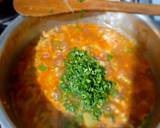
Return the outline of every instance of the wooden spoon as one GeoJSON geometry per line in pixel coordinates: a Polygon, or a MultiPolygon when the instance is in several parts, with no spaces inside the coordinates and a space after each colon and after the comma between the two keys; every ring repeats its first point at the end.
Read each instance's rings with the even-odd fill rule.
{"type": "Polygon", "coordinates": [[[132,13],[145,14],[160,15],[160,5],[151,5],[134,3],[120,2],[116,2],[104,0],[62,0],[14,0],[14,6],[17,12],[25,16],[35,16],[33,17],[44,16],[53,15],[57,14],[66,13],[84,10],[89,10],[106,11],[121,12],[132,13]]]}

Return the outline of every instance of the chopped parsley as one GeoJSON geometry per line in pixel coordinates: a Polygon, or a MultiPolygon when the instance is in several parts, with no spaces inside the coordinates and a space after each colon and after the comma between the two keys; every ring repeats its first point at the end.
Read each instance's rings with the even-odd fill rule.
{"type": "Polygon", "coordinates": [[[45,65],[42,64],[37,67],[39,69],[37,70],[43,71],[47,71],[48,69],[49,68],[45,65]]]}
{"type": "Polygon", "coordinates": [[[114,58],[113,57],[112,54],[108,54],[107,60],[110,61],[114,58]]]}
{"type": "Polygon", "coordinates": [[[82,3],[83,2],[86,0],[78,0],[78,2],[82,3]]]}
{"type": "Polygon", "coordinates": [[[54,47],[61,51],[63,50],[63,42],[59,40],[54,40],[52,43],[54,47]]]}
{"type": "Polygon", "coordinates": [[[91,114],[98,119],[99,119],[103,111],[103,107],[107,102],[107,101],[110,95],[111,97],[113,92],[114,93],[115,88],[115,84],[113,81],[105,79],[105,71],[104,67],[101,66],[95,58],[90,55],[87,51],[81,50],[74,48],[69,53],[64,63],[65,67],[65,71],[61,79],[60,87],[63,91],[63,95],[62,99],[65,107],[69,112],[73,112],[77,114],[77,113],[82,112],[82,113],[87,112],[91,114]]]}

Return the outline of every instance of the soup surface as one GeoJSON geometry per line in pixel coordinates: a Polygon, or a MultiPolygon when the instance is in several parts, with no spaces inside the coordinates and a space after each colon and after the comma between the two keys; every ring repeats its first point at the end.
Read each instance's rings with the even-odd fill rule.
{"type": "MultiPolygon", "coordinates": [[[[148,122],[152,114],[155,102],[154,81],[149,65],[144,56],[143,51],[139,45],[133,42],[121,34],[110,28],[104,27],[94,24],[69,24],[56,27],[45,33],[44,31],[38,43],[36,41],[30,44],[22,53],[19,58],[19,61],[15,64],[10,78],[13,85],[11,91],[12,105],[16,116],[20,123],[20,127],[27,128],[76,128],[80,127],[85,128],[89,127],[96,128],[146,128],[145,126],[148,122]],[[64,104],[64,94],[70,93],[59,87],[63,82],[62,77],[65,77],[67,71],[65,63],[68,57],[75,49],[80,53],[85,53],[95,62],[94,64],[99,66],[106,73],[102,75],[101,81],[108,81],[115,84],[115,88],[114,97],[110,92],[102,98],[107,100],[100,107],[96,103],[96,111],[103,110],[97,119],[90,112],[92,107],[87,111],[83,112],[79,109],[81,116],[79,116],[74,112],[75,106],[70,112],[64,104]]],[[[78,103],[80,109],[82,97],[71,95],[72,101],[78,103]]],[[[79,78],[74,76],[74,71],[71,76],[71,81],[74,82],[79,78]]],[[[79,84],[80,88],[83,82],[82,80],[79,84]]],[[[79,72],[82,78],[84,73],[79,72]]],[[[87,84],[87,90],[91,84],[87,84]]],[[[75,90],[75,86],[69,91],[75,90]]],[[[94,99],[90,98],[95,102],[96,95],[94,99]]],[[[91,95],[87,92],[88,96],[86,99],[91,95]]],[[[73,60],[79,61],[73,57],[73,60]]],[[[68,64],[72,63],[69,60],[68,64]]],[[[94,89],[92,94],[95,94],[94,89]]],[[[82,61],[78,63],[81,65],[82,61]]],[[[97,77],[100,74],[96,74],[97,77]]],[[[86,95],[86,92],[82,94],[86,95]]],[[[99,89],[99,84],[97,88],[99,89]]],[[[66,99],[68,98],[66,94],[66,99]]],[[[98,97],[97,101],[99,101],[98,97]]]]}

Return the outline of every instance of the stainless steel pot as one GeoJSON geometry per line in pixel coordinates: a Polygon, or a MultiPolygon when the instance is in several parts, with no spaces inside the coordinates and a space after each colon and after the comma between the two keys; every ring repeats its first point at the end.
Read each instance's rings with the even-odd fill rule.
{"type": "Polygon", "coordinates": [[[9,67],[12,67],[11,62],[16,59],[16,54],[19,54],[22,49],[30,42],[35,38],[36,38],[40,35],[42,31],[48,30],[57,25],[69,23],[77,23],[81,22],[90,23],[96,23],[108,26],[113,28],[127,36],[132,40],[138,43],[147,51],[145,54],[146,55],[154,73],[155,77],[157,80],[156,88],[157,92],[157,100],[154,112],[154,115],[152,123],[152,128],[158,127],[158,123],[160,122],[160,97],[159,99],[160,93],[160,29],[153,24],[147,17],[140,15],[133,15],[118,13],[109,13],[92,12],[86,13],[82,18],[79,13],[63,15],[49,17],[37,18],[32,18],[19,16],[9,25],[0,38],[0,96],[0,123],[2,128],[12,128],[17,127],[19,123],[16,118],[12,109],[10,102],[10,98],[8,94],[8,88],[13,85],[8,84],[7,77],[9,73],[9,67]]]}

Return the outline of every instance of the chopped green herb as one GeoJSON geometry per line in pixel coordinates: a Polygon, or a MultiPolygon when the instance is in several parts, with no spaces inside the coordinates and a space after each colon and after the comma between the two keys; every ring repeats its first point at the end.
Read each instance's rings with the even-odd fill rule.
{"type": "Polygon", "coordinates": [[[63,128],[80,128],[80,127],[77,122],[72,119],[65,119],[63,123],[63,128]]]}
{"type": "Polygon", "coordinates": [[[82,3],[83,2],[86,0],[78,0],[78,2],[82,3]]]}
{"type": "Polygon", "coordinates": [[[86,10],[82,9],[80,11],[80,17],[83,17],[85,13],[85,11],[86,10]]]}
{"type": "Polygon", "coordinates": [[[55,40],[52,42],[53,46],[54,47],[61,51],[63,50],[63,44],[65,44],[61,41],[59,40],[55,40]]]}
{"type": "Polygon", "coordinates": [[[124,51],[127,53],[133,53],[134,49],[132,48],[127,47],[127,49],[126,47],[124,51]]]}
{"type": "Polygon", "coordinates": [[[110,61],[114,58],[113,57],[112,54],[108,54],[107,60],[110,61]]]}
{"type": "Polygon", "coordinates": [[[113,112],[109,112],[109,116],[113,123],[115,123],[115,114],[114,116],[113,112]]]}
{"type": "Polygon", "coordinates": [[[48,69],[48,67],[42,64],[37,67],[39,69],[37,70],[43,71],[47,71],[48,69]]]}
{"type": "Polygon", "coordinates": [[[111,96],[115,89],[115,84],[113,81],[105,79],[105,71],[104,67],[101,66],[94,57],[90,56],[88,52],[86,51],[75,48],[70,51],[64,63],[65,67],[65,71],[61,79],[61,81],[60,86],[63,92],[63,97],[62,99],[65,107],[68,111],[77,113],[80,112],[88,112],[98,119],[101,116],[102,112],[102,108],[106,102],[110,95],[111,96]]]}
{"type": "Polygon", "coordinates": [[[119,96],[119,91],[116,89],[115,88],[111,94],[111,95],[114,99],[115,97],[119,96]]]}

